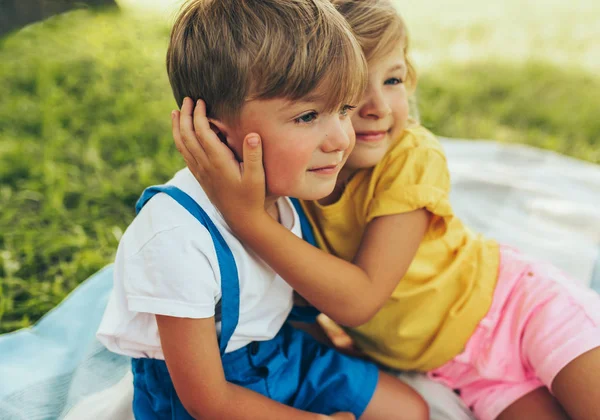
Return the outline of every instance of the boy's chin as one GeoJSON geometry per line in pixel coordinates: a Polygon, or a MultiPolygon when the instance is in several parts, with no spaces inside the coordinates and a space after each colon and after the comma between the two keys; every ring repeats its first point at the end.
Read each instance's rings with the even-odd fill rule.
{"type": "Polygon", "coordinates": [[[272,196],[277,197],[285,196],[302,200],[309,201],[319,200],[326,197],[332,193],[335,186],[335,181],[330,183],[324,183],[323,185],[313,186],[284,191],[273,191],[267,190],[268,195],[272,196]]]}
{"type": "Polygon", "coordinates": [[[309,191],[304,191],[298,193],[292,196],[301,200],[310,201],[314,201],[322,199],[328,196],[333,192],[335,185],[333,182],[332,185],[325,188],[324,187],[312,189],[309,191]]]}

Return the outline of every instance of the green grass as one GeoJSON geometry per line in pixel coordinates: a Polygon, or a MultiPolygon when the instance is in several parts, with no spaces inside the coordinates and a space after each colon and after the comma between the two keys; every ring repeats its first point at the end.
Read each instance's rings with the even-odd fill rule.
{"type": "Polygon", "coordinates": [[[169,113],[173,104],[164,68],[164,47],[168,31],[110,13],[94,15],[84,11],[63,16],[5,39],[0,46],[0,122],[0,282],[0,331],[4,332],[28,325],[62,300],[79,282],[112,260],[121,233],[134,215],[133,206],[143,186],[165,181],[182,163],[171,141],[169,113]]]}
{"type": "MultiPolygon", "coordinates": [[[[114,13],[81,11],[60,16],[0,40],[0,267],[0,333],[28,326],[63,299],[78,283],[111,261],[122,232],[133,217],[133,205],[144,186],[165,181],[184,164],[171,143],[169,113],[174,105],[163,66],[168,31],[164,20],[114,13]]],[[[565,6],[555,0],[544,3],[550,11],[538,11],[533,1],[506,0],[500,14],[498,7],[462,0],[449,12],[430,16],[432,2],[414,2],[404,12],[412,32],[416,62],[420,71],[419,102],[423,123],[440,135],[529,143],[600,164],[600,94],[600,78],[596,75],[600,67],[597,25],[600,20],[600,7],[582,0],[565,6]]]]}
{"type": "Polygon", "coordinates": [[[419,105],[423,124],[439,134],[452,137],[493,139],[508,142],[523,143],[551,150],[600,164],[600,119],[598,115],[600,108],[600,78],[583,71],[564,69],[553,64],[538,62],[527,62],[520,64],[500,63],[491,61],[465,64],[448,64],[434,71],[425,72],[421,80],[419,90],[419,105]]]}
{"type": "Polygon", "coordinates": [[[483,138],[522,143],[553,150],[600,164],[600,121],[596,116],[600,110],[600,42],[600,2],[589,0],[575,0],[567,2],[560,0],[504,0],[500,2],[479,2],[472,0],[457,0],[451,4],[437,0],[424,0],[417,2],[394,1],[408,24],[412,40],[413,56],[420,72],[419,103],[423,123],[437,133],[453,137],[483,138]]]}
{"type": "Polygon", "coordinates": [[[533,60],[539,60],[570,68],[584,69],[593,72],[600,70],[600,2],[593,0],[505,0],[494,2],[470,0],[456,0],[452,2],[437,0],[404,1],[393,0],[408,24],[413,41],[415,56],[421,69],[428,69],[441,63],[507,60],[512,63],[533,60]]]}

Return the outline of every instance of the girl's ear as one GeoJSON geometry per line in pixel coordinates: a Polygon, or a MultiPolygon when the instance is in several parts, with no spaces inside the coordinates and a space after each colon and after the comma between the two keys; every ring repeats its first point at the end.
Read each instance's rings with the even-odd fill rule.
{"type": "Polygon", "coordinates": [[[227,124],[222,121],[218,119],[208,118],[210,127],[215,133],[221,141],[223,143],[232,151],[238,162],[242,161],[241,157],[242,155],[242,148],[238,152],[237,148],[241,145],[236,144],[236,142],[232,135],[234,131],[230,129],[227,124]]]}

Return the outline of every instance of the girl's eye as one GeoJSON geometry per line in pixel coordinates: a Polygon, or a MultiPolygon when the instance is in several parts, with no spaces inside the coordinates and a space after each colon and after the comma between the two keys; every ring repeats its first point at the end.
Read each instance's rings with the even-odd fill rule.
{"type": "Polygon", "coordinates": [[[348,105],[344,105],[340,111],[340,115],[345,116],[347,116],[349,112],[356,108],[356,106],[348,105]]]}
{"type": "Polygon", "coordinates": [[[302,115],[294,120],[297,123],[310,123],[314,121],[317,117],[318,116],[317,112],[312,111],[312,112],[307,113],[302,115]]]}
{"type": "Polygon", "coordinates": [[[384,85],[395,85],[403,83],[403,80],[399,78],[388,78],[384,83],[384,85]]]}

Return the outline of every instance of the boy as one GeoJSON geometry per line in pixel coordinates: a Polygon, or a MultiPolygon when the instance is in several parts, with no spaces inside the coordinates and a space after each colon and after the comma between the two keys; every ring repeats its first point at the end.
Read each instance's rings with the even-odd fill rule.
{"type": "MultiPolygon", "coordinates": [[[[378,373],[374,364],[344,356],[316,342],[312,338],[284,323],[292,308],[292,290],[273,270],[238,241],[188,169],[183,169],[166,186],[147,189],[137,206],[139,214],[122,237],[116,257],[114,289],[97,336],[111,351],[131,356],[134,376],[134,413],[137,418],[215,418],[240,419],[323,418],[344,411],[365,419],[427,418],[427,406],[413,390],[387,375],[378,373]]],[[[345,21],[327,0],[198,0],[185,5],[173,28],[167,58],[167,68],[174,95],[181,108],[180,127],[191,128],[192,97],[211,119],[211,127],[239,158],[250,164],[251,154],[242,156],[243,144],[256,146],[257,139],[242,133],[259,132],[262,138],[267,179],[266,208],[270,215],[295,234],[300,235],[299,219],[286,195],[313,201],[330,193],[355,140],[348,112],[364,88],[365,61],[345,21]]],[[[245,223],[242,208],[237,223],[245,223]]]]}

